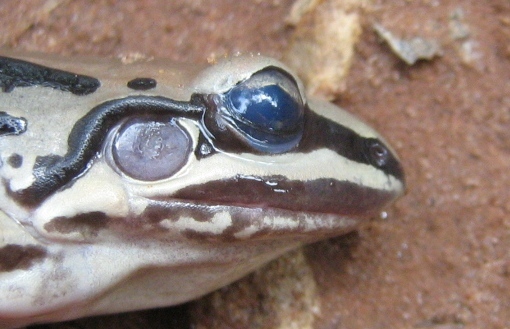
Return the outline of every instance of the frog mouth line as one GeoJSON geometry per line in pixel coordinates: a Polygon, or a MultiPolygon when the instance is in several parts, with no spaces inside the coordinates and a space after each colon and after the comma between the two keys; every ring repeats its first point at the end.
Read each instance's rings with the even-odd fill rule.
{"type": "Polygon", "coordinates": [[[241,181],[237,177],[236,181],[228,180],[212,181],[202,184],[185,187],[172,195],[161,197],[132,196],[130,203],[134,206],[127,213],[117,214],[98,209],[66,216],[43,219],[41,233],[49,239],[58,238],[87,241],[97,241],[113,235],[163,240],[175,234],[196,240],[230,241],[282,236],[301,237],[335,236],[353,230],[366,218],[374,215],[401,194],[398,186],[391,189],[376,189],[346,181],[341,181],[330,179],[320,179],[308,181],[280,180],[271,186],[265,179],[241,181]],[[275,188],[286,192],[275,192],[275,188]]]}
{"type": "Polygon", "coordinates": [[[190,239],[229,242],[237,240],[256,239],[261,239],[278,236],[311,236],[312,241],[314,235],[318,237],[334,236],[354,230],[367,216],[354,217],[331,213],[292,210],[270,207],[264,207],[260,205],[214,205],[174,199],[170,201],[150,201],[146,209],[139,217],[142,221],[154,223],[171,230],[179,230],[186,237],[190,239]]]}
{"type": "Polygon", "coordinates": [[[148,200],[145,210],[138,214],[131,213],[124,217],[113,217],[101,211],[94,211],[75,215],[70,217],[60,216],[49,219],[43,226],[42,236],[46,239],[77,239],[83,242],[90,242],[104,239],[111,235],[118,235],[126,237],[149,238],[153,240],[167,240],[169,236],[175,236],[169,232],[176,232],[188,239],[197,240],[229,242],[243,240],[263,239],[278,236],[311,238],[329,236],[334,236],[354,230],[367,216],[357,217],[328,213],[300,211],[252,205],[224,205],[200,203],[173,199],[165,201],[148,200]],[[111,232],[101,237],[105,231],[111,232]]]}

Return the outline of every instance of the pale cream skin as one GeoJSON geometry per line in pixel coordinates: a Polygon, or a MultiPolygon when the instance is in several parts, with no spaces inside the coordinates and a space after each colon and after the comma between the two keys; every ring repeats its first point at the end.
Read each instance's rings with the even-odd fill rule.
{"type": "MultiPolygon", "coordinates": [[[[0,328],[18,327],[33,323],[61,321],[91,315],[120,312],[179,304],[199,297],[239,278],[272,259],[303,244],[348,232],[356,228],[364,216],[349,216],[331,213],[297,212],[257,207],[242,209],[243,213],[250,216],[250,221],[230,235],[230,230],[240,223],[231,215],[240,208],[234,205],[206,205],[213,215],[206,221],[186,215],[170,218],[160,218],[157,222],[140,219],[153,201],[172,194],[188,186],[234,177],[239,174],[256,176],[265,175],[283,176],[295,181],[306,181],[323,178],[345,181],[390,194],[386,204],[403,194],[404,182],[372,166],[347,159],[328,149],[321,148],[308,153],[288,153],[268,155],[248,153],[232,154],[221,152],[200,161],[191,156],[185,166],[170,178],[154,182],[142,182],[121,174],[108,163],[107,156],[97,156],[85,173],[64,189],[59,190],[34,207],[27,207],[12,199],[5,188],[0,189],[0,257],[2,248],[8,245],[40,247],[45,253],[28,266],[2,271],[0,258],[0,328]],[[70,218],[91,212],[103,213],[109,219],[107,227],[96,228],[89,226],[54,229],[51,222],[56,218],[70,218]],[[138,225],[133,229],[133,217],[138,225]]],[[[101,87],[91,95],[79,96],[45,87],[21,87],[7,93],[0,93],[0,110],[28,120],[28,131],[22,135],[0,137],[0,159],[5,163],[13,152],[24,156],[21,168],[0,167],[0,176],[12,191],[22,190],[33,182],[32,170],[37,156],[48,154],[64,155],[67,150],[67,138],[75,123],[93,107],[108,100],[134,95],[161,95],[175,100],[188,101],[193,93],[223,93],[261,69],[270,66],[293,72],[278,61],[257,55],[232,58],[211,66],[183,65],[160,60],[141,61],[124,65],[119,60],[67,59],[43,55],[15,53],[4,51],[0,55],[21,59],[54,68],[95,77],[101,81],[101,87]],[[158,80],[157,88],[142,92],[126,88],[126,82],[136,77],[150,77],[158,80]]],[[[324,117],[348,127],[364,137],[382,138],[372,129],[347,112],[329,103],[306,98],[302,85],[296,77],[301,96],[313,111],[324,117]]],[[[191,119],[178,119],[191,137],[193,146],[197,146],[200,130],[191,119]]]]}

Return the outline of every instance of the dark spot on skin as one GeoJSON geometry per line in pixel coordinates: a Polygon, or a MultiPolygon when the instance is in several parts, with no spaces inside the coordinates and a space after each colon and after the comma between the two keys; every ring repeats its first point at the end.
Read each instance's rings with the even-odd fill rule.
{"type": "Polygon", "coordinates": [[[0,114],[0,136],[14,135],[18,135],[22,134],[26,131],[27,127],[27,121],[25,118],[12,116],[2,111],[0,114]]]}
{"type": "Polygon", "coordinates": [[[78,232],[85,237],[96,237],[100,230],[107,228],[109,217],[103,212],[96,211],[96,212],[85,213],[72,217],[56,217],[44,225],[44,229],[49,232],[58,232],[64,234],[68,234],[74,232],[78,232]]]}
{"type": "Polygon", "coordinates": [[[36,263],[42,261],[46,257],[47,253],[45,249],[40,246],[34,245],[23,245],[9,244],[0,248],[0,272],[8,272],[19,269],[20,270],[27,270],[36,263]]]}
{"type": "Polygon", "coordinates": [[[23,157],[20,155],[16,153],[15,153],[10,156],[9,157],[7,160],[8,163],[11,167],[16,169],[21,167],[23,163],[23,157]]]}
{"type": "Polygon", "coordinates": [[[11,92],[17,87],[41,86],[69,92],[79,96],[94,93],[100,85],[99,79],[91,77],[51,68],[22,60],[5,57],[0,56],[0,86],[4,92],[11,92]]]}
{"type": "Polygon", "coordinates": [[[155,79],[151,78],[136,78],[132,80],[131,80],[127,83],[127,87],[134,90],[142,90],[140,91],[149,90],[154,88],[157,86],[157,82],[155,79]]]}

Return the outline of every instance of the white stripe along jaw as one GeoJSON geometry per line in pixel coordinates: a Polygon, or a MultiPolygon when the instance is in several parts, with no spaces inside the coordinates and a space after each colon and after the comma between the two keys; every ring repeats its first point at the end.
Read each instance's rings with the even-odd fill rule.
{"type": "Polygon", "coordinates": [[[34,323],[57,321],[92,315],[178,304],[198,297],[235,280],[273,258],[299,245],[354,230],[363,218],[375,214],[403,193],[405,184],[403,171],[397,157],[376,132],[348,113],[332,104],[306,98],[302,84],[288,68],[273,59],[260,56],[235,57],[205,68],[154,60],[124,64],[114,60],[70,59],[4,52],[0,59],[0,216],[0,327],[13,327],[34,323]]]}

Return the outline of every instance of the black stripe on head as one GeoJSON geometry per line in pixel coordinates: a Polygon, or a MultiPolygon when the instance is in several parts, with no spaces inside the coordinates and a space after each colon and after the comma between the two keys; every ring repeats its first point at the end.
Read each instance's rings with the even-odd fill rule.
{"type": "Polygon", "coordinates": [[[100,81],[98,79],[88,76],[51,68],[22,60],[0,56],[0,85],[4,92],[10,92],[17,87],[40,86],[48,87],[63,91],[67,91],[77,95],[86,95],[95,92],[100,85],[100,81]]]}
{"type": "Polygon", "coordinates": [[[360,163],[371,165],[380,169],[387,174],[391,175],[404,183],[404,173],[400,163],[385,144],[376,138],[370,138],[362,137],[354,131],[340,124],[308,110],[305,116],[305,123],[303,136],[298,146],[293,152],[299,152],[308,153],[323,148],[329,149],[350,160],[360,163]]]}
{"type": "Polygon", "coordinates": [[[19,191],[7,191],[9,195],[22,204],[32,206],[41,202],[54,192],[66,185],[85,171],[93,158],[101,149],[109,130],[113,128],[120,120],[129,116],[149,114],[176,115],[180,117],[199,118],[204,110],[201,104],[197,103],[193,99],[189,102],[176,101],[164,97],[154,96],[131,96],[125,98],[108,101],[96,106],[75,124],[68,138],[68,151],[64,156],[50,155],[37,157],[33,172],[35,179],[31,186],[19,191]]]}

